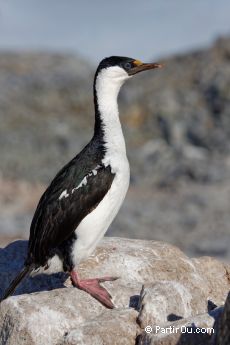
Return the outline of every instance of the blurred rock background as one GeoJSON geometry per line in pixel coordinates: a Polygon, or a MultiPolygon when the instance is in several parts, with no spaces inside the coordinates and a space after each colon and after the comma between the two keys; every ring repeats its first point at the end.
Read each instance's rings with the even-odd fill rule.
{"type": "MultiPolygon", "coordinates": [[[[201,49],[160,60],[166,64],[164,69],[138,75],[124,86],[119,97],[120,115],[127,144],[127,151],[131,167],[131,184],[126,200],[118,216],[108,231],[108,235],[136,238],[162,240],[177,245],[189,255],[214,255],[226,260],[230,260],[230,38],[226,36],[218,39],[208,48],[201,49]]],[[[94,119],[93,114],[92,81],[95,67],[75,54],[53,53],[26,53],[1,52],[0,57],[0,243],[4,244],[15,238],[28,238],[30,224],[36,205],[42,193],[57,171],[82,148],[91,139],[94,119]]]]}

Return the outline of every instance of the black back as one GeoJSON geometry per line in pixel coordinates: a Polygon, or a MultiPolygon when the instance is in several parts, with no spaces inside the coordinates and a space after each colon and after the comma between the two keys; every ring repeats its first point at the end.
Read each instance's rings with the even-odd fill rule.
{"type": "Polygon", "coordinates": [[[33,263],[37,266],[44,266],[49,258],[55,254],[59,246],[71,236],[83,218],[96,207],[103,198],[111,186],[114,176],[110,166],[105,167],[101,162],[104,156],[104,150],[100,143],[94,138],[77,156],[64,167],[60,171],[42,196],[36,210],[31,224],[28,253],[26,265],[33,263]],[[71,191],[80,184],[84,177],[87,177],[87,183],[78,189],[71,191]],[[63,197],[59,201],[59,197],[65,190],[69,197],[63,197]],[[97,167],[97,174],[95,175],[91,172],[97,167]]]}

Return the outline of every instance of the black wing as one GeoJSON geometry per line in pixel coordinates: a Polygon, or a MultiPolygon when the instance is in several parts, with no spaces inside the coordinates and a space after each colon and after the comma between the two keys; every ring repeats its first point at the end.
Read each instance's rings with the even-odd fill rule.
{"type": "Polygon", "coordinates": [[[79,177],[77,183],[74,180],[75,174],[70,170],[75,168],[71,165],[61,171],[57,176],[43,195],[36,210],[31,226],[27,263],[34,263],[37,265],[45,265],[48,259],[59,245],[65,240],[69,238],[84,217],[94,209],[98,205],[110,188],[115,175],[111,171],[111,167],[102,165],[98,166],[84,177],[86,184],[83,184],[77,189],[79,177]],[[63,192],[65,194],[60,198],[63,192]]]}

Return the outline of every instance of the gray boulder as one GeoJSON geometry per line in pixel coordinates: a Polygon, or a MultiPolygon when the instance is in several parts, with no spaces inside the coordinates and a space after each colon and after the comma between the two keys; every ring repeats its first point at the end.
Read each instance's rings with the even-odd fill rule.
{"type": "MultiPolygon", "coordinates": [[[[220,315],[222,310],[215,307],[223,305],[230,287],[229,276],[230,266],[208,257],[197,259],[190,259],[174,246],[161,242],[136,240],[116,238],[105,238],[98,247],[93,255],[79,266],[79,272],[82,278],[106,275],[120,276],[117,281],[104,283],[113,297],[116,309],[108,310],[86,293],[71,286],[68,276],[61,272],[54,259],[47,271],[41,270],[24,281],[16,291],[14,296],[2,302],[0,306],[0,343],[6,345],[45,345],[104,344],[134,344],[137,340],[141,345],[145,341],[149,344],[170,344],[176,344],[181,335],[167,335],[163,338],[153,332],[156,325],[164,327],[172,325],[192,325],[198,327],[212,327],[216,318],[220,315]],[[145,332],[145,326],[151,326],[153,330],[150,335],[145,332]]],[[[23,264],[27,245],[27,241],[17,241],[0,250],[0,295],[23,264]]],[[[204,334],[208,340],[211,334],[204,334]]]]}

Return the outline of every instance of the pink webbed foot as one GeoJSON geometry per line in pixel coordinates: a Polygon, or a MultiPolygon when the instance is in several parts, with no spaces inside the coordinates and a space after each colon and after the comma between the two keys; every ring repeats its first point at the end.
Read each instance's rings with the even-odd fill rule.
{"type": "Polygon", "coordinates": [[[114,309],[114,305],[111,300],[112,296],[109,293],[104,287],[99,284],[106,281],[113,281],[119,278],[117,277],[105,277],[81,280],[78,275],[76,271],[71,271],[70,274],[73,285],[82,290],[83,290],[88,293],[106,307],[110,309],[114,309]]]}

